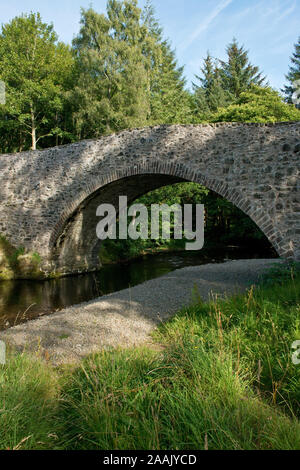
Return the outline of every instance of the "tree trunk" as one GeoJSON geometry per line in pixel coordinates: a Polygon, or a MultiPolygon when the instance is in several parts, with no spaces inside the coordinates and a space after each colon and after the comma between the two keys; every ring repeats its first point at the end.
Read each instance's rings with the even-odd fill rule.
{"type": "Polygon", "coordinates": [[[32,141],[32,145],[31,149],[34,150],[36,150],[36,130],[35,115],[34,110],[32,105],[31,108],[31,131],[32,141]]]}
{"type": "MultiPolygon", "coordinates": [[[[59,137],[57,133],[55,137],[56,146],[58,146],[59,142],[59,137]]],[[[58,129],[58,113],[56,113],[56,118],[55,116],[56,121],[56,125],[58,129]]]]}

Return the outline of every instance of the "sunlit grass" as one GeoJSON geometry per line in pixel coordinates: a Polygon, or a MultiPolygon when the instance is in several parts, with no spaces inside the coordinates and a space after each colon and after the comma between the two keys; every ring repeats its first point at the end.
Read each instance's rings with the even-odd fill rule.
{"type": "Polygon", "coordinates": [[[263,286],[247,293],[207,304],[197,298],[192,306],[181,311],[154,333],[154,340],[161,345],[160,350],[152,350],[146,347],[123,350],[109,350],[89,357],[73,369],[55,369],[50,365],[25,355],[9,354],[8,363],[0,372],[1,393],[0,398],[0,448],[122,449],[300,449],[299,405],[300,401],[300,366],[294,365],[291,359],[291,343],[300,337],[300,279],[294,278],[280,283],[263,286]]]}
{"type": "Polygon", "coordinates": [[[8,351],[7,366],[0,366],[0,449],[41,449],[55,447],[56,433],[59,427],[56,419],[58,411],[60,388],[58,381],[58,375],[52,366],[46,364],[37,358],[24,354],[15,354],[8,351]]]}

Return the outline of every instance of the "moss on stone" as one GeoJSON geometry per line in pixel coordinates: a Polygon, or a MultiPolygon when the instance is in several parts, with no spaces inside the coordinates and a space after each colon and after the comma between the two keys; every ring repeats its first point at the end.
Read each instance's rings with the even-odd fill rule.
{"type": "Polygon", "coordinates": [[[47,278],[47,275],[41,268],[42,257],[37,253],[26,253],[24,247],[15,247],[2,235],[0,235],[0,280],[25,279],[36,279],[38,280],[47,278]]]}

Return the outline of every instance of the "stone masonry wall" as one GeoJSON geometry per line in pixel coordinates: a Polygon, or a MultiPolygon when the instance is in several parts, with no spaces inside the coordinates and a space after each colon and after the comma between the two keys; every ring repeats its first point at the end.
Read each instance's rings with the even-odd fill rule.
{"type": "Polygon", "coordinates": [[[179,125],[161,126],[130,130],[96,140],[89,140],[39,151],[32,151],[11,155],[0,155],[0,232],[15,246],[25,246],[27,250],[39,252],[43,259],[43,268],[47,271],[59,268],[66,273],[96,268],[94,254],[98,242],[95,232],[97,221],[95,209],[100,202],[116,202],[116,196],[127,194],[130,200],[156,187],[182,180],[198,182],[217,192],[236,205],[252,218],[266,235],[281,257],[300,259],[300,187],[299,183],[300,161],[300,122],[271,124],[224,124],[183,126],[179,125]]]}

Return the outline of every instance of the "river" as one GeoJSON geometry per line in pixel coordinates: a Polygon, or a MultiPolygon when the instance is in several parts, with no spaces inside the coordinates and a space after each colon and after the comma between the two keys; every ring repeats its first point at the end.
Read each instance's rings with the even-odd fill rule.
{"type": "Polygon", "coordinates": [[[271,249],[262,251],[254,248],[245,249],[234,247],[227,247],[208,251],[192,252],[162,253],[154,255],[149,255],[123,263],[105,266],[98,272],[44,281],[37,281],[17,280],[0,282],[0,329],[2,330],[31,319],[44,315],[48,315],[71,305],[78,304],[114,292],[134,286],[143,282],[163,275],[176,269],[215,262],[223,262],[230,259],[275,258],[275,254],[271,249]]]}

